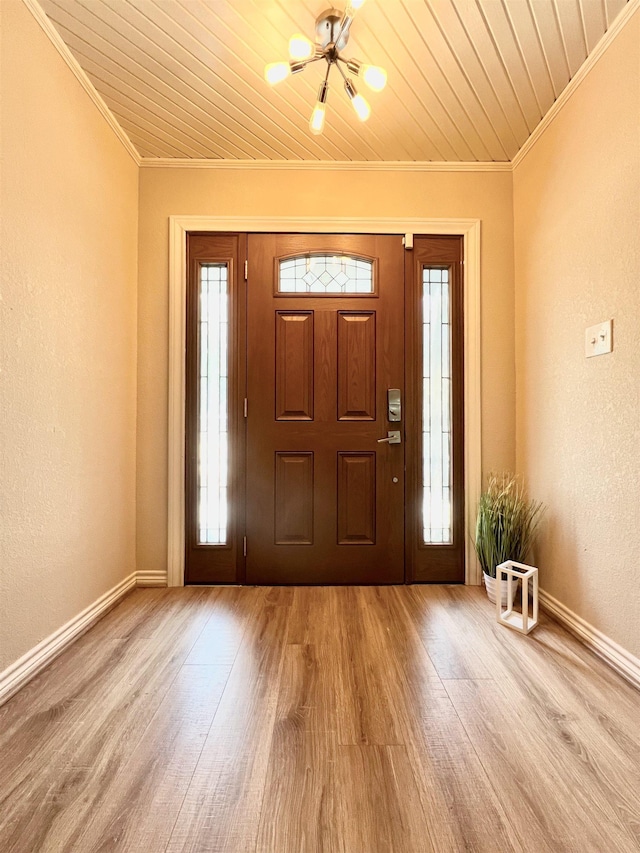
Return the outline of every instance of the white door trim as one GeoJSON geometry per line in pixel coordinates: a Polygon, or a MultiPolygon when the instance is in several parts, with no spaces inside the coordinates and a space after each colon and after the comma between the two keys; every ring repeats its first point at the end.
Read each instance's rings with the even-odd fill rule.
{"type": "Polygon", "coordinates": [[[480,219],[435,219],[389,218],[364,219],[348,218],[314,218],[170,216],[169,312],[168,461],[168,586],[184,585],[185,539],[185,362],[186,338],[186,236],[189,231],[208,232],[361,233],[462,235],[464,239],[464,318],[465,378],[464,401],[465,425],[465,492],[466,496],[465,525],[466,584],[480,584],[480,572],[471,539],[477,503],[481,487],[481,405],[480,270],[480,219]]]}

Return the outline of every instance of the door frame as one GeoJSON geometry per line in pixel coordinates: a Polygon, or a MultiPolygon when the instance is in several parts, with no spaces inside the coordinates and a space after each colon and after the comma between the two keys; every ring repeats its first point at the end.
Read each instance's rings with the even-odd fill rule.
{"type": "Polygon", "coordinates": [[[412,251],[414,234],[433,235],[462,235],[464,243],[464,404],[465,430],[464,442],[465,472],[465,584],[479,585],[481,581],[479,566],[472,543],[471,534],[474,528],[477,503],[481,489],[481,408],[480,219],[362,218],[169,216],[169,335],[168,442],[167,452],[168,474],[167,582],[170,587],[184,586],[185,550],[185,436],[187,233],[191,231],[206,232],[227,232],[383,234],[404,235],[405,251],[412,251]]]}

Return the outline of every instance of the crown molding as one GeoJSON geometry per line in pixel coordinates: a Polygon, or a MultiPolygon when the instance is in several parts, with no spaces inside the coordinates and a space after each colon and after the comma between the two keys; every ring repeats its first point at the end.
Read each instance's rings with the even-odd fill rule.
{"type": "Polygon", "coordinates": [[[93,85],[67,46],[42,8],[36,0],[22,0],[59,54],[85,91],[89,96],[135,163],[140,166],[141,158],[132,142],[93,85]]]}
{"type": "Polygon", "coordinates": [[[640,0],[630,0],[626,5],[571,80],[522,146],[511,162],[512,170],[516,169],[573,95],[611,45],[618,35],[625,27],[640,7],[640,0]]]}
{"type": "Polygon", "coordinates": [[[402,171],[419,172],[511,172],[511,162],[466,162],[414,161],[337,161],[303,160],[291,161],[277,160],[251,160],[168,158],[141,158],[140,163],[141,168],[181,168],[226,170],[307,171],[371,171],[397,172],[402,171]]]}

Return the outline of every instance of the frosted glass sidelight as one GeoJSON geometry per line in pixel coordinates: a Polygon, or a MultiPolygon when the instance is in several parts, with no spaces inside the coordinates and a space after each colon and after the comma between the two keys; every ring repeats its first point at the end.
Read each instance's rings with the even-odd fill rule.
{"type": "Polygon", "coordinates": [[[198,472],[197,493],[198,543],[220,545],[227,544],[228,488],[228,329],[229,322],[228,293],[228,273],[226,264],[204,264],[200,267],[198,332],[199,348],[198,454],[198,472]]]}
{"type": "Polygon", "coordinates": [[[290,293],[316,295],[331,294],[365,294],[374,292],[373,281],[373,261],[344,255],[323,255],[317,254],[281,260],[279,266],[278,292],[282,294],[290,293]]]}
{"type": "Polygon", "coordinates": [[[423,399],[422,430],[423,544],[452,544],[452,523],[451,410],[451,365],[450,278],[448,269],[424,267],[423,272],[423,399]]]}

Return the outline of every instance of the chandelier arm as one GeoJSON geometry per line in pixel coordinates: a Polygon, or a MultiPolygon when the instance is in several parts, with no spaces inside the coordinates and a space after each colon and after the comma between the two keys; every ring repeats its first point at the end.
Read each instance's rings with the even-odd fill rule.
{"type": "MultiPolygon", "coordinates": [[[[345,82],[346,83],[350,82],[349,78],[346,76],[343,70],[340,65],[337,62],[333,64],[335,64],[343,78],[345,82]]],[[[344,62],[344,59],[340,61],[344,62]]]]}
{"type": "Polygon", "coordinates": [[[349,14],[345,10],[342,20],[340,24],[340,28],[337,36],[334,41],[334,45],[338,45],[341,38],[345,30],[348,30],[353,20],[354,16],[349,14]]]}
{"type": "Polygon", "coordinates": [[[324,79],[321,83],[319,89],[318,97],[318,101],[322,103],[326,103],[328,92],[328,80],[331,68],[332,63],[327,59],[327,70],[324,79]]]}
{"type": "Polygon", "coordinates": [[[303,70],[310,64],[326,58],[323,53],[322,55],[313,56],[307,59],[303,60],[290,60],[289,63],[292,73],[296,73],[303,70]]]}
{"type": "Polygon", "coordinates": [[[361,67],[363,63],[360,61],[352,58],[348,59],[344,59],[342,56],[338,55],[336,57],[336,61],[341,63],[345,65],[350,73],[354,74],[356,77],[359,76],[361,67]]]}

